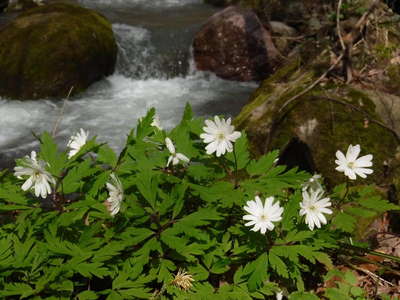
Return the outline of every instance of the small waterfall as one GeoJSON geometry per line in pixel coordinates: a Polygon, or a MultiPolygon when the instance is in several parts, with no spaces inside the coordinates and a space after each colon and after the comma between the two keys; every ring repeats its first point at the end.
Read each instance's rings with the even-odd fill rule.
{"type": "Polygon", "coordinates": [[[144,115],[151,107],[155,107],[160,116],[163,127],[167,129],[178,123],[186,103],[190,102],[197,116],[208,116],[216,114],[233,115],[238,113],[256,84],[225,81],[210,73],[200,72],[195,69],[190,53],[192,37],[204,21],[215,10],[196,0],[82,0],[82,4],[94,6],[113,21],[113,29],[119,49],[116,72],[103,80],[94,84],[84,93],[65,102],[62,116],[60,116],[64,101],[39,100],[35,101],[20,101],[0,99],[0,162],[0,166],[11,159],[28,154],[31,150],[38,148],[38,143],[32,132],[39,136],[43,131],[52,131],[56,120],[61,119],[55,139],[61,148],[65,148],[69,136],[81,128],[89,130],[91,137],[96,135],[99,141],[108,142],[117,152],[122,146],[130,129],[135,126],[137,119],[144,115]]]}
{"type": "Polygon", "coordinates": [[[177,49],[161,49],[154,46],[152,39],[151,32],[144,28],[131,26],[124,24],[113,24],[113,30],[115,35],[119,50],[116,69],[116,72],[130,78],[138,79],[161,78],[172,78],[178,76],[182,76],[186,75],[188,68],[188,49],[179,49],[179,44],[177,49]]]}

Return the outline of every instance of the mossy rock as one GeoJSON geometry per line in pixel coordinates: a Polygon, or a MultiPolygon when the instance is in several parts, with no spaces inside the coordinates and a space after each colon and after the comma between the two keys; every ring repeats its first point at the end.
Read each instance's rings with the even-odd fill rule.
{"type": "Polygon", "coordinates": [[[254,154],[262,154],[274,149],[281,149],[281,155],[286,157],[280,161],[292,167],[297,165],[308,171],[322,173],[328,185],[332,186],[345,181],[343,173],[336,172],[335,154],[338,149],[345,153],[349,144],[360,144],[362,150],[361,155],[373,153],[374,173],[365,179],[360,179],[360,183],[364,184],[373,183],[384,185],[391,184],[394,172],[391,172],[390,163],[396,161],[395,150],[399,143],[393,132],[382,126],[382,120],[376,111],[376,107],[372,99],[362,90],[352,85],[332,83],[318,86],[294,101],[289,101],[293,96],[301,92],[316,80],[318,73],[311,68],[305,71],[296,61],[287,65],[270,78],[264,81],[235,120],[236,126],[247,131],[254,154]]]}
{"type": "Polygon", "coordinates": [[[116,63],[117,47],[111,26],[107,19],[96,12],[76,5],[64,3],[55,3],[31,9],[22,13],[14,20],[0,30],[0,96],[8,98],[17,99],[65,98],[72,88],[72,95],[84,91],[89,85],[105,76],[112,74],[116,63]]]}

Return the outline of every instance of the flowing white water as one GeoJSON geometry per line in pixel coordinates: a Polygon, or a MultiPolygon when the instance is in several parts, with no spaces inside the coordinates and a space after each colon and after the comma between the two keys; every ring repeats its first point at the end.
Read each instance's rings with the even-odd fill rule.
{"type": "MultiPolygon", "coordinates": [[[[107,142],[118,151],[122,146],[130,129],[136,125],[137,119],[145,114],[150,107],[155,107],[165,128],[171,128],[180,120],[185,104],[189,102],[198,116],[207,116],[218,114],[232,115],[237,113],[245,102],[250,92],[257,86],[253,83],[243,83],[224,81],[211,74],[196,71],[190,58],[189,51],[192,37],[199,24],[174,27],[167,30],[162,26],[155,29],[151,26],[147,28],[133,22],[136,26],[116,23],[113,28],[119,48],[118,60],[115,74],[91,86],[87,92],[65,102],[45,100],[31,101],[0,100],[0,161],[23,155],[36,148],[38,144],[32,132],[38,135],[44,131],[52,132],[58,119],[59,123],[56,138],[61,147],[65,147],[68,137],[81,128],[89,130],[91,136],[98,135],[98,140],[107,142]],[[63,108],[62,118],[59,117],[63,108]]],[[[162,2],[166,6],[188,4],[199,1],[165,1],[123,0],[115,2],[158,5],[162,2]]],[[[112,5],[111,1],[101,0],[98,2],[112,5]]]]}

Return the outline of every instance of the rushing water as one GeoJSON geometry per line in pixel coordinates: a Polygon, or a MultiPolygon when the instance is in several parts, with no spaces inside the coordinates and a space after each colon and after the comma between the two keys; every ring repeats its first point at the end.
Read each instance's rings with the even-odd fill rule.
{"type": "Polygon", "coordinates": [[[34,101],[13,101],[5,99],[0,100],[0,162],[23,155],[36,148],[38,144],[32,133],[39,134],[45,130],[52,132],[57,122],[56,140],[64,148],[69,136],[80,128],[89,130],[91,136],[97,135],[99,141],[107,141],[116,150],[120,149],[130,129],[135,126],[138,118],[144,115],[149,108],[156,107],[163,128],[170,128],[179,121],[186,102],[190,102],[197,116],[207,116],[215,114],[233,115],[237,114],[251,92],[255,87],[255,83],[241,83],[222,80],[209,73],[195,71],[190,53],[190,46],[194,35],[201,25],[216,10],[196,0],[81,0],[81,4],[100,11],[111,20],[119,49],[117,65],[115,73],[90,87],[87,92],[65,102],[44,100],[34,101]]]}

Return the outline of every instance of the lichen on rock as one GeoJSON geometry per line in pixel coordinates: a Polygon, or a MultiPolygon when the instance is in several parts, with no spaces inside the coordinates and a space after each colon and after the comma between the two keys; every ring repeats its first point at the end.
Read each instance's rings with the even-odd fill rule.
{"type": "Polygon", "coordinates": [[[28,10],[22,13],[14,20],[0,30],[0,96],[16,99],[63,98],[67,96],[70,90],[75,94],[83,91],[92,83],[112,73],[116,63],[117,48],[110,23],[106,18],[94,11],[76,5],[64,3],[55,3],[28,10]]]}

